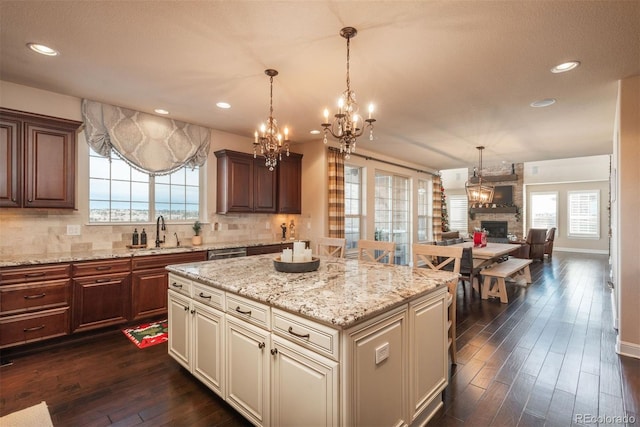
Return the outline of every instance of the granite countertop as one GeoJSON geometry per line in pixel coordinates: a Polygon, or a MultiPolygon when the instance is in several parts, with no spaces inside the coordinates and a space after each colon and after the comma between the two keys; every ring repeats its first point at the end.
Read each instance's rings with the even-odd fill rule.
{"type": "Polygon", "coordinates": [[[18,254],[7,256],[3,256],[0,260],[0,268],[7,267],[23,266],[56,263],[73,262],[141,256],[169,254],[243,247],[263,246],[275,244],[288,243],[292,241],[254,241],[247,242],[235,242],[213,243],[204,244],[200,246],[194,246],[167,247],[159,248],[151,247],[140,249],[130,249],[124,248],[108,250],[95,250],[83,252],[64,252],[48,253],[18,254]]]}
{"type": "Polygon", "coordinates": [[[167,266],[169,271],[196,281],[295,313],[334,327],[345,328],[446,285],[450,280],[457,280],[457,275],[451,272],[412,268],[408,266],[398,266],[334,258],[321,257],[320,265],[317,271],[306,273],[282,273],[275,270],[273,264],[274,254],[254,256],[167,266]]]}

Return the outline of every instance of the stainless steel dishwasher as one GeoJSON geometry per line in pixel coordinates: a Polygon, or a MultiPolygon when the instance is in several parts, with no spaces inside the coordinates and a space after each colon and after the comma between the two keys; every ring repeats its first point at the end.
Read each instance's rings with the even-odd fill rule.
{"type": "Polygon", "coordinates": [[[216,249],[212,249],[207,251],[207,259],[210,260],[226,259],[227,258],[243,257],[247,255],[246,247],[235,247],[237,248],[216,249]]]}

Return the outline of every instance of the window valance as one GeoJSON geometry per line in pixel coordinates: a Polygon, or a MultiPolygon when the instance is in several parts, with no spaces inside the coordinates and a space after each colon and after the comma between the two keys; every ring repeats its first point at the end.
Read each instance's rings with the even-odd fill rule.
{"type": "Polygon", "coordinates": [[[204,165],[209,152],[210,138],[210,129],[192,124],[124,108],[83,99],[82,104],[82,112],[87,143],[99,154],[108,158],[112,150],[132,166],[151,175],[168,174],[184,166],[194,167],[204,165]]]}

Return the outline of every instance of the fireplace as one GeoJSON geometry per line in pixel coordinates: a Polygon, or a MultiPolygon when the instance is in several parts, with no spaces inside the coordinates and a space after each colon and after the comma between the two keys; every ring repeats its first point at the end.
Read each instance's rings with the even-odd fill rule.
{"type": "Polygon", "coordinates": [[[487,240],[490,242],[499,243],[508,243],[508,221],[481,221],[481,228],[488,232],[487,240]]]}

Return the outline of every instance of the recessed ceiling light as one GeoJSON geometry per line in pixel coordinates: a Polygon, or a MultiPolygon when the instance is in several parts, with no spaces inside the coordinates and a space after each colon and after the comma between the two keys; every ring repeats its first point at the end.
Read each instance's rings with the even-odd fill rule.
{"type": "Polygon", "coordinates": [[[32,50],[40,54],[48,56],[55,56],[60,55],[58,51],[49,47],[45,45],[34,43],[28,43],[27,46],[32,50]]]}
{"type": "Polygon", "coordinates": [[[311,129],[310,134],[316,135],[322,133],[318,130],[314,130],[316,129],[312,130],[311,129]]]}
{"type": "Polygon", "coordinates": [[[531,103],[530,106],[533,107],[539,108],[540,107],[547,107],[556,103],[556,99],[554,98],[545,98],[547,99],[538,100],[531,103]]]}
{"type": "Polygon", "coordinates": [[[170,112],[164,109],[159,109],[159,108],[154,110],[156,113],[164,115],[168,115],[169,113],[170,112]]]}
{"type": "Polygon", "coordinates": [[[217,102],[216,105],[219,108],[223,109],[227,109],[231,108],[231,105],[229,103],[225,102],[217,102]]]}
{"type": "Polygon", "coordinates": [[[576,68],[580,65],[580,61],[569,61],[557,65],[550,70],[553,73],[561,73],[566,72],[572,70],[576,68]]]}

